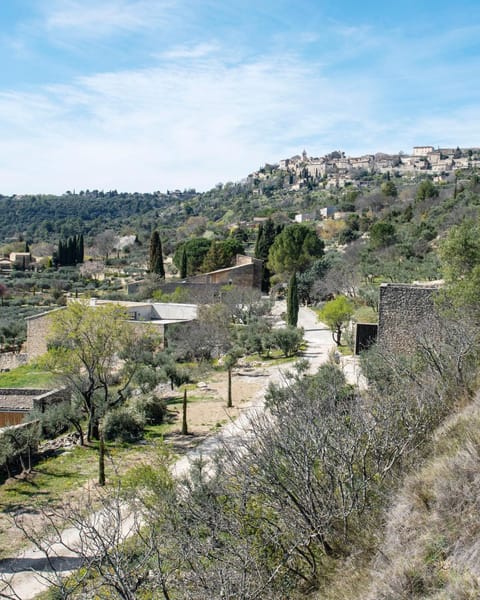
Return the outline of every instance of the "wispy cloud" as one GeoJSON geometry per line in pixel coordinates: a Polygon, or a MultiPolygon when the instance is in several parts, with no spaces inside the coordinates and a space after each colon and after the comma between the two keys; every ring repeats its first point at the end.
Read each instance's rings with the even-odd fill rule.
{"type": "Polygon", "coordinates": [[[166,20],[168,11],[173,5],[172,0],[104,0],[100,2],[93,0],[52,0],[45,7],[45,26],[50,32],[71,35],[75,37],[95,37],[118,32],[131,32],[154,27],[166,20]]]}
{"type": "MultiPolygon", "coordinates": [[[[313,133],[320,135],[332,126],[332,108],[339,114],[350,109],[352,101],[345,88],[334,89],[327,80],[309,81],[309,69],[296,60],[283,57],[279,60],[271,58],[236,66],[227,66],[216,59],[178,63],[153,69],[105,74],[79,79],[72,85],[45,88],[40,95],[18,94],[0,95],[0,125],[5,133],[17,132],[16,147],[29,147],[30,160],[23,159],[26,177],[16,187],[24,189],[29,179],[28,170],[42,164],[42,189],[81,187],[136,189],[152,189],[188,186],[207,187],[222,179],[238,179],[266,160],[281,157],[284,148],[298,150],[298,140],[313,133]],[[26,128],[18,135],[22,115],[28,116],[26,128]]],[[[0,143],[0,163],[11,164],[14,159],[7,146],[0,143]]],[[[359,104],[365,106],[369,103],[362,100],[359,104]]]]}
{"type": "MultiPolygon", "coordinates": [[[[182,187],[208,188],[221,180],[238,180],[265,162],[272,162],[303,150],[319,155],[337,148],[352,154],[377,151],[408,151],[411,146],[419,143],[474,145],[480,137],[480,84],[476,75],[480,66],[478,56],[473,52],[468,60],[455,56],[455,48],[473,43],[479,36],[475,26],[452,28],[441,40],[433,30],[418,41],[406,31],[375,27],[369,23],[357,25],[328,20],[313,35],[311,22],[250,41],[243,37],[228,37],[240,6],[219,13],[223,5],[215,0],[206,2],[217,18],[226,20],[228,28],[202,31],[208,17],[193,26],[185,17],[186,0],[45,0],[44,22],[51,38],[67,43],[73,37],[76,48],[91,47],[94,60],[106,37],[134,33],[128,40],[161,40],[141,47],[139,67],[119,69],[116,64],[99,73],[74,77],[60,85],[44,85],[29,93],[12,90],[0,94],[0,193],[48,191],[59,192],[74,188],[120,189],[141,191],[182,187]]],[[[131,47],[122,38],[122,52],[131,47]]]]}
{"type": "Polygon", "coordinates": [[[196,45],[185,46],[177,46],[166,51],[158,55],[159,58],[172,60],[181,59],[191,59],[202,58],[217,52],[220,50],[220,45],[216,43],[211,42],[209,43],[200,43],[196,45]]]}

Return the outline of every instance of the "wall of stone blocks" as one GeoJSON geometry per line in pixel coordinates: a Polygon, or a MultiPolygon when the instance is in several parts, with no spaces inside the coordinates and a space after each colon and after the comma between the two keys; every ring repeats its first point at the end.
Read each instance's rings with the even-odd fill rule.
{"type": "Polygon", "coordinates": [[[378,343],[391,349],[404,352],[410,351],[417,335],[421,331],[428,330],[429,322],[433,321],[435,314],[434,296],[438,290],[438,286],[430,286],[399,284],[381,284],[380,290],[378,333],[378,343]]]}
{"type": "MultiPolygon", "coordinates": [[[[47,341],[50,331],[50,323],[51,315],[54,311],[47,312],[27,318],[27,341],[26,345],[28,360],[29,361],[42,355],[47,351],[47,341]]],[[[60,311],[64,309],[56,309],[60,311]]]]}
{"type": "Polygon", "coordinates": [[[26,364],[27,363],[28,357],[26,353],[20,353],[9,352],[5,353],[0,353],[0,371],[4,370],[13,369],[26,364]]]}

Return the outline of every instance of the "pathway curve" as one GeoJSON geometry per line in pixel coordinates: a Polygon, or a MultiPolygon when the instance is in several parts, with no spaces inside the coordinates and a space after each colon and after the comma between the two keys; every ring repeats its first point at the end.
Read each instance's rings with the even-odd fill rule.
{"type": "MultiPolygon", "coordinates": [[[[198,446],[190,451],[175,463],[172,469],[174,476],[179,477],[188,473],[192,462],[201,457],[206,460],[214,454],[218,448],[226,443],[235,445],[235,440],[247,436],[253,421],[263,410],[265,391],[270,383],[281,383],[287,370],[291,370],[291,363],[269,368],[264,385],[254,398],[245,408],[237,419],[223,427],[219,433],[206,439],[198,446]]],[[[37,549],[29,548],[15,558],[0,561],[0,576],[10,579],[11,592],[0,586],[0,597],[13,598],[21,600],[30,600],[49,587],[47,578],[53,574],[46,556],[37,549]]],[[[302,356],[310,361],[309,372],[314,373],[319,365],[327,361],[335,346],[329,329],[317,320],[316,314],[310,308],[300,307],[298,325],[304,329],[307,346],[302,356]]],[[[63,543],[53,544],[49,550],[50,556],[54,556],[53,562],[55,570],[66,575],[78,566],[78,557],[75,552],[75,548],[80,548],[82,541],[77,530],[69,529],[62,533],[63,543]]],[[[357,383],[356,363],[350,359],[340,359],[344,365],[347,378],[352,383],[357,383]]],[[[128,537],[131,527],[128,517],[125,521],[125,529],[124,538],[128,537]]],[[[276,309],[277,315],[284,310],[284,305],[277,302],[276,309]]]]}

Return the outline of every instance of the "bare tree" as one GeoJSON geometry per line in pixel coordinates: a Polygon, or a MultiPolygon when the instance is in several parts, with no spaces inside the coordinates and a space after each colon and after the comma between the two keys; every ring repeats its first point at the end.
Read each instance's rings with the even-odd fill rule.
{"type": "Polygon", "coordinates": [[[106,230],[97,235],[94,240],[94,248],[99,256],[103,257],[106,264],[110,254],[113,251],[118,240],[118,237],[113,230],[106,230]]]}

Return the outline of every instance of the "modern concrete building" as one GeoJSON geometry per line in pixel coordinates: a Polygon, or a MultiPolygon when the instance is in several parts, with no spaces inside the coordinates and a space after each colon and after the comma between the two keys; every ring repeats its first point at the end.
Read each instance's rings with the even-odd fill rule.
{"type": "MultiPolygon", "coordinates": [[[[116,304],[126,309],[127,319],[139,327],[146,324],[151,324],[156,328],[164,340],[166,329],[170,324],[188,322],[197,318],[197,305],[193,304],[168,303],[115,301],[104,299],[96,299],[92,298],[89,302],[92,307],[108,304],[116,304]]],[[[65,308],[60,308],[27,318],[27,339],[26,348],[29,361],[43,354],[47,351],[50,328],[51,318],[54,313],[65,308]]],[[[78,302],[78,300],[71,297],[70,302],[78,302]]]]}

